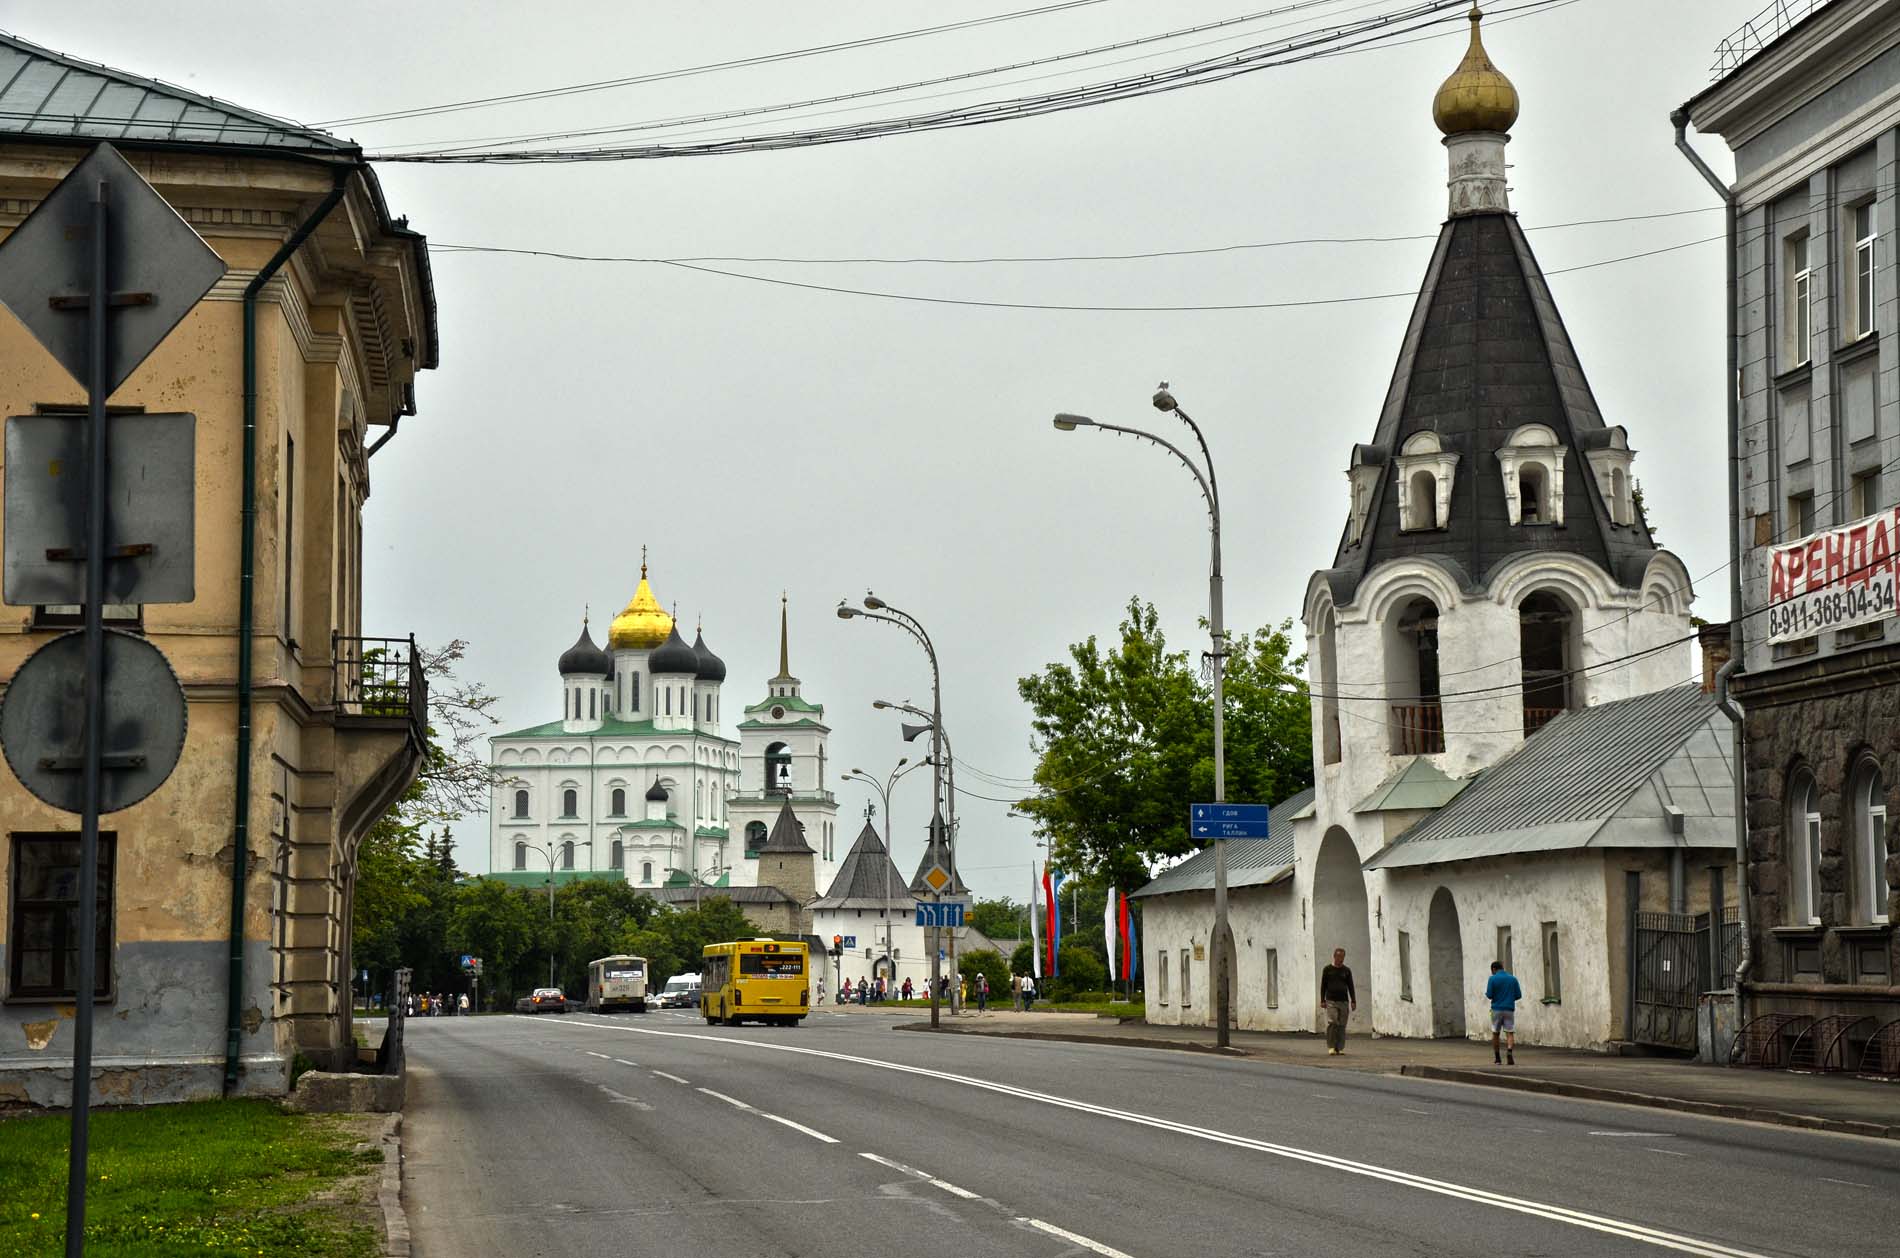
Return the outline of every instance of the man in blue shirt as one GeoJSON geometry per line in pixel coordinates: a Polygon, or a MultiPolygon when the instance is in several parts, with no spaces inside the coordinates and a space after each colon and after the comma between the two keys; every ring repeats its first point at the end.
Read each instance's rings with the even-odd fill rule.
{"type": "Polygon", "coordinates": [[[1521,986],[1516,978],[1504,968],[1501,962],[1495,961],[1491,963],[1491,974],[1484,993],[1490,1005],[1493,1036],[1494,1063],[1499,1062],[1499,1041],[1501,1032],[1505,1040],[1504,1059],[1514,1066],[1514,1012],[1516,1003],[1522,998],[1521,986]]]}

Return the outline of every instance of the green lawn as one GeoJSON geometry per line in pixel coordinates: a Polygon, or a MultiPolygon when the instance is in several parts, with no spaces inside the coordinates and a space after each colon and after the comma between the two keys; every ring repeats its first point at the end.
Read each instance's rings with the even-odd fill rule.
{"type": "MultiPolygon", "coordinates": [[[[373,1181],[359,1179],[383,1160],[378,1149],[355,1151],[369,1127],[360,1117],[293,1115],[266,1101],[234,1099],[93,1114],[91,1121],[86,1251],[90,1258],[145,1258],[163,1255],[298,1255],[313,1258],[348,1258],[380,1252],[372,1213],[373,1181]]],[[[0,1255],[62,1254],[70,1119],[61,1114],[0,1120],[0,1255]]]]}

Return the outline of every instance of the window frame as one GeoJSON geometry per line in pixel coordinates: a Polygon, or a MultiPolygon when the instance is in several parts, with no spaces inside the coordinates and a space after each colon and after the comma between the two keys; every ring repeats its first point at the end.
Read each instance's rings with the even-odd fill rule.
{"type": "Polygon", "coordinates": [[[1886,882],[1886,836],[1889,817],[1884,777],[1877,762],[1865,755],[1856,764],[1849,793],[1853,838],[1856,856],[1854,861],[1856,916],[1865,915],[1866,924],[1885,925],[1890,923],[1889,906],[1893,889],[1886,882]]]}
{"type": "Polygon", "coordinates": [[[1846,208],[1846,233],[1850,250],[1848,271],[1852,279],[1842,287],[1851,300],[1852,308],[1849,324],[1850,342],[1860,340],[1873,334],[1877,327],[1876,265],[1875,258],[1878,236],[1878,211],[1875,199],[1868,198],[1846,208]],[[1859,218],[1864,213],[1868,217],[1864,232],[1859,218]]]}
{"type": "Polygon", "coordinates": [[[1496,947],[1494,959],[1500,962],[1505,970],[1515,975],[1514,958],[1514,941],[1512,927],[1507,924],[1497,926],[1495,935],[1496,947]]]}
{"type": "Polygon", "coordinates": [[[559,869],[571,871],[575,869],[575,858],[576,844],[574,840],[570,839],[563,841],[559,849],[559,869]]]}
{"type": "Polygon", "coordinates": [[[1158,977],[1157,1004],[1164,1007],[1170,1005],[1169,982],[1171,963],[1170,950],[1164,947],[1159,950],[1159,960],[1156,970],[1158,977]]]}
{"type": "Polygon", "coordinates": [[[1821,853],[1821,816],[1818,810],[1818,785],[1811,769],[1799,765],[1789,777],[1784,849],[1791,872],[1790,898],[1797,920],[1791,924],[1798,926],[1819,926],[1822,920],[1819,911],[1818,869],[1821,853]]]}
{"type": "Polygon", "coordinates": [[[514,846],[514,855],[513,870],[527,870],[527,853],[528,845],[525,841],[517,840],[514,846]]]}
{"type": "MultiPolygon", "coordinates": [[[[77,832],[43,831],[13,831],[9,836],[8,854],[5,1003],[32,1004],[73,1003],[79,996],[69,985],[23,990],[21,964],[28,951],[44,951],[25,947],[21,932],[27,910],[38,905],[65,905],[68,920],[77,916],[77,864],[81,839],[77,832]],[[28,900],[21,895],[21,876],[27,865],[22,849],[32,843],[66,843],[73,848],[74,896],[70,900],[41,897],[28,900]]],[[[116,937],[117,879],[116,844],[117,832],[102,830],[98,836],[99,881],[97,890],[100,900],[93,1004],[111,1004],[117,997],[116,937]]],[[[66,947],[54,949],[56,971],[63,969],[66,947]]]]}
{"type": "Polygon", "coordinates": [[[1803,231],[1787,238],[1788,268],[1788,369],[1811,366],[1813,357],[1813,277],[1812,236],[1803,231]]]}
{"type": "Polygon", "coordinates": [[[531,819],[531,798],[528,789],[523,787],[516,787],[513,800],[514,808],[510,820],[526,820],[531,819]]]}
{"type": "Polygon", "coordinates": [[[1405,1003],[1414,1001],[1411,960],[1411,940],[1409,931],[1399,930],[1397,934],[1398,963],[1400,980],[1400,1000],[1405,1003]]]}
{"type": "Polygon", "coordinates": [[[1192,952],[1190,948],[1181,948],[1180,953],[1180,992],[1180,1007],[1186,1009],[1191,1007],[1191,962],[1192,952]]]}
{"type": "Polygon", "coordinates": [[[1562,999],[1561,934],[1559,924],[1553,920],[1540,923],[1540,938],[1542,950],[1543,984],[1542,1004],[1560,1004],[1562,999]]]}
{"type": "Polygon", "coordinates": [[[561,799],[563,811],[560,819],[578,819],[578,787],[563,787],[561,799]]]}
{"type": "Polygon", "coordinates": [[[1280,990],[1278,956],[1278,948],[1267,948],[1265,952],[1266,980],[1266,1004],[1268,1009],[1278,1009],[1280,1001],[1280,990]]]}

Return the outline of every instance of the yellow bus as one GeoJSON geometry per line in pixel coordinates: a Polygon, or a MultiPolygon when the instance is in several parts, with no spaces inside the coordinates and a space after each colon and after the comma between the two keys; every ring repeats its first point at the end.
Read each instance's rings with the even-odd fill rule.
{"type": "Polygon", "coordinates": [[[809,1012],[808,947],[804,942],[753,939],[704,946],[701,975],[700,1007],[707,1024],[738,1025],[746,1019],[772,1024],[797,1025],[809,1012]]]}

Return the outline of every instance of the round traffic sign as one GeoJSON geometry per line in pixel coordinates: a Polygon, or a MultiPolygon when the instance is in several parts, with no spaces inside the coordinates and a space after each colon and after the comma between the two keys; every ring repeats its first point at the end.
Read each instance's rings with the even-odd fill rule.
{"type": "MultiPolygon", "coordinates": [[[[145,799],[171,775],[182,751],[188,721],[184,692],[163,654],[143,637],[121,631],[105,631],[101,793],[100,812],[115,812],[145,799]]],[[[14,675],[0,704],[0,744],[10,768],[33,795],[55,808],[74,813],[82,812],[84,733],[85,632],[75,631],[56,637],[33,653],[14,675]]]]}

